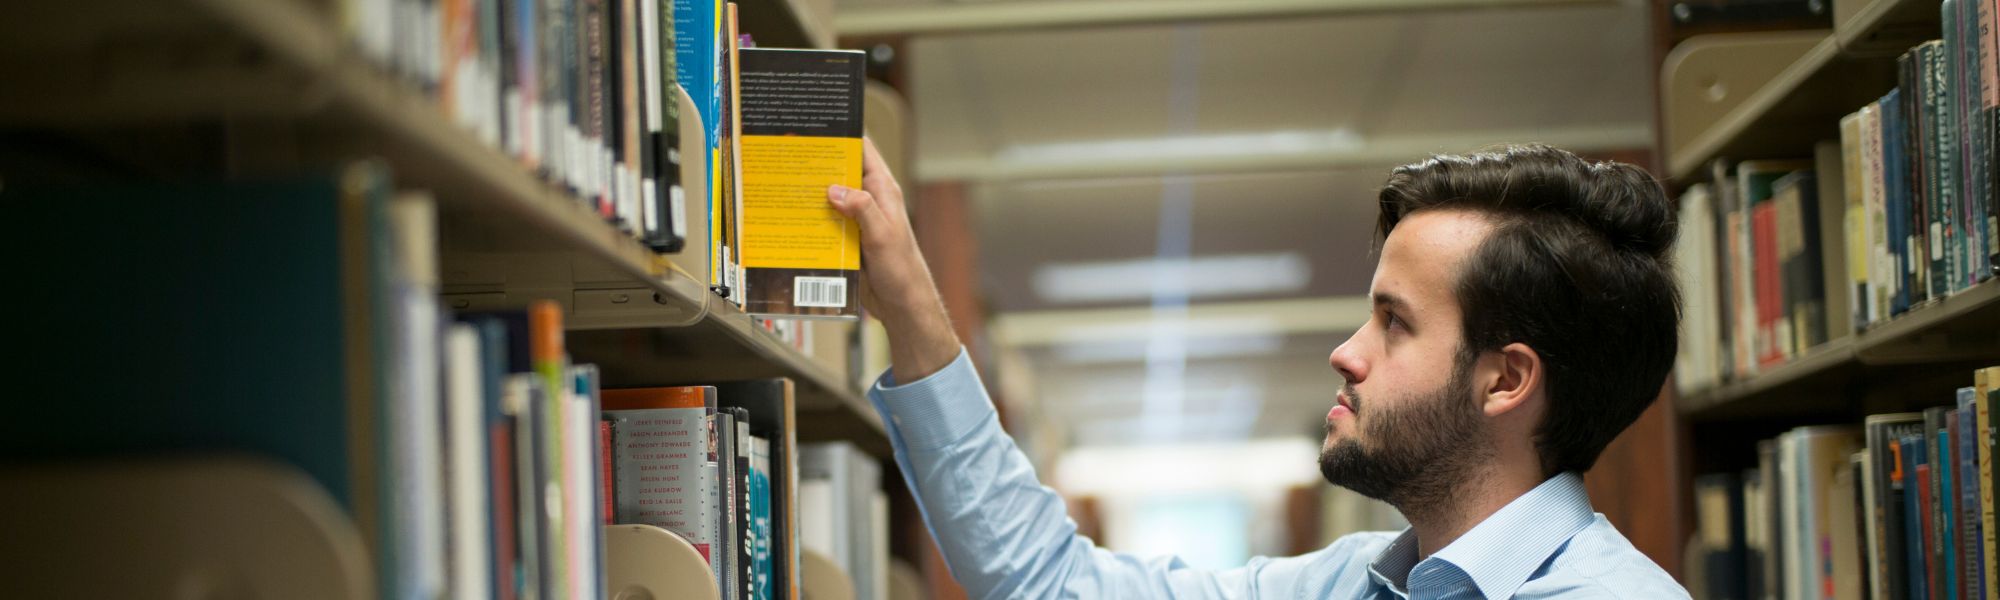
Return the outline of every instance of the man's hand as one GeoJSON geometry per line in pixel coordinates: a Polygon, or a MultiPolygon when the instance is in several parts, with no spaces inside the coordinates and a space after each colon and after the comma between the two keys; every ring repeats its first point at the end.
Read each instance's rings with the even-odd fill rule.
{"type": "Polygon", "coordinates": [[[892,369],[897,383],[910,383],[936,372],[956,359],[960,348],[910,224],[900,186],[871,141],[864,139],[863,190],[856,190],[836,185],[828,189],[829,202],[834,208],[860,225],[863,268],[860,296],[866,310],[882,321],[889,335],[892,369]]]}

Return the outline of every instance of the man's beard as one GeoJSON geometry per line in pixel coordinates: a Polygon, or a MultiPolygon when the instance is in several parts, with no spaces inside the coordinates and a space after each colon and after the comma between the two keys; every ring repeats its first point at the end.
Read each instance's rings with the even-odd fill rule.
{"type": "MultiPolygon", "coordinates": [[[[1475,467],[1493,454],[1482,427],[1482,414],[1469,397],[1470,356],[1460,356],[1452,376],[1443,386],[1397,403],[1369,403],[1365,422],[1358,411],[1354,414],[1355,434],[1342,438],[1323,449],[1318,461],[1325,480],[1365,496],[1389,503],[1406,513],[1425,510],[1450,498],[1475,467]]],[[[1365,406],[1351,386],[1345,391],[1356,409],[1365,406]]]]}

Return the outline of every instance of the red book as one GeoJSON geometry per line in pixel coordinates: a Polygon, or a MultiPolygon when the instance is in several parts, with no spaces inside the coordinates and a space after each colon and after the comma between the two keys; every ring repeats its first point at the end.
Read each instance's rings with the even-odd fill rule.
{"type": "Polygon", "coordinates": [[[1916,467],[1917,494],[1920,505],[1919,512],[1925,549],[1922,553],[1925,565],[1925,576],[1929,598],[1943,598],[1941,584],[1937,576],[1938,570],[1935,561],[1937,544],[1942,543],[1933,535],[1935,522],[1932,512],[1934,499],[1930,487],[1931,471],[1929,464],[1921,464],[1916,467]]]}
{"type": "Polygon", "coordinates": [[[517,517],[515,499],[513,427],[506,419],[495,420],[489,427],[491,482],[492,529],[494,546],[492,559],[495,582],[493,587],[499,600],[514,600],[517,596],[518,577],[515,560],[518,555],[516,529],[517,517]]]}
{"type": "Polygon", "coordinates": [[[604,525],[614,525],[613,507],[614,489],[612,466],[612,422],[607,420],[598,420],[598,463],[601,491],[599,496],[601,516],[604,525]]]}
{"type": "Polygon", "coordinates": [[[1777,241],[1777,202],[1760,202],[1753,209],[1752,220],[1757,326],[1755,351],[1760,367],[1768,367],[1783,363],[1784,357],[1779,341],[1779,322],[1786,317],[1785,302],[1782,296],[1781,271],[1777,241]]]}

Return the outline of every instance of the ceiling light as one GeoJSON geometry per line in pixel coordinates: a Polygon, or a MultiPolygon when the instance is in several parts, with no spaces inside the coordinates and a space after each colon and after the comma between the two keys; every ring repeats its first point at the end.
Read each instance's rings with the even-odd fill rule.
{"type": "Polygon", "coordinates": [[[1179,296],[1194,299],[1300,292],[1304,290],[1310,278],[1310,269],[1306,260],[1296,252],[1281,253],[1221,255],[1184,259],[1149,259],[1045,265],[1037,268],[1033,280],[1036,293],[1044,300],[1053,303],[1076,303],[1148,300],[1158,296],[1179,296]]]}

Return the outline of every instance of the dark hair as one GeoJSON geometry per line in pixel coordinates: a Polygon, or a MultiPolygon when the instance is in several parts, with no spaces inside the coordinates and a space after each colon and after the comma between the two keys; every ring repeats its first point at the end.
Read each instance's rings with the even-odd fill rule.
{"type": "Polygon", "coordinates": [[[1470,210],[1487,218],[1494,229],[1461,267],[1455,290],[1463,315],[1462,352],[1477,353],[1520,342],[1536,350],[1543,363],[1548,405],[1534,438],[1544,475],[1587,471],[1610,442],[1641,415],[1661,390],[1676,353],[1680,300],[1669,255],[1677,233],[1674,213],[1659,182],[1640,168],[1616,162],[1590,162],[1557,148],[1528,144],[1464,156],[1440,156],[1395,169],[1379,194],[1378,243],[1409,214],[1433,209],[1470,210]]]}

